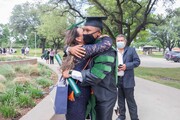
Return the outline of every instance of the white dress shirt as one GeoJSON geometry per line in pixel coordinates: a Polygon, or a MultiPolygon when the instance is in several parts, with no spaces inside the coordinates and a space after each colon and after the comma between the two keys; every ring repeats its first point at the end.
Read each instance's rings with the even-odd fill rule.
{"type": "Polygon", "coordinates": [[[81,72],[74,70],[72,70],[71,76],[72,78],[80,81],[81,83],[83,80],[81,72]]]}
{"type": "MultiPolygon", "coordinates": [[[[118,51],[118,65],[123,64],[123,55],[124,51],[123,53],[119,52],[119,49],[118,51]]],[[[124,71],[118,71],[118,76],[124,76],[124,71]]]]}

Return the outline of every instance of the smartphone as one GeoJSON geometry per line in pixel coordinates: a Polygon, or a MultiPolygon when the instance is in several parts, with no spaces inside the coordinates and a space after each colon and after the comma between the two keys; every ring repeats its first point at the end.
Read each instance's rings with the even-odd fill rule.
{"type": "Polygon", "coordinates": [[[124,64],[119,64],[118,68],[119,67],[120,69],[123,65],[124,64]]]}

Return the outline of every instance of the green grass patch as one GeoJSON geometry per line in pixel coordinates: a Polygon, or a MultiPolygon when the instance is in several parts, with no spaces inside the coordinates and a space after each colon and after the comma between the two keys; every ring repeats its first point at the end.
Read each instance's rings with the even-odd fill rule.
{"type": "Polygon", "coordinates": [[[52,85],[53,85],[53,81],[47,78],[43,77],[40,77],[36,79],[36,82],[44,88],[48,87],[52,85]]]}
{"type": "Polygon", "coordinates": [[[39,73],[41,76],[50,77],[52,73],[52,71],[51,70],[47,68],[48,67],[41,64],[38,64],[39,69],[39,73]]]}
{"type": "Polygon", "coordinates": [[[3,104],[5,105],[1,105],[0,110],[0,112],[2,115],[3,116],[6,118],[14,118],[17,114],[17,110],[16,112],[15,106],[14,106],[7,104],[3,104]]]}
{"type": "Polygon", "coordinates": [[[149,80],[159,83],[169,86],[180,89],[180,76],[179,71],[180,73],[180,68],[151,68],[139,67],[135,69],[135,74],[138,78],[139,77],[149,80]]]}
{"type": "Polygon", "coordinates": [[[43,91],[39,88],[32,85],[31,84],[28,88],[28,92],[31,97],[37,99],[44,97],[43,96],[43,91]]]}
{"type": "Polygon", "coordinates": [[[11,78],[15,76],[15,71],[11,65],[4,64],[6,65],[1,65],[0,68],[0,74],[6,77],[7,78],[11,78]]]}
{"type": "MultiPolygon", "coordinates": [[[[35,56],[40,57],[42,54],[42,49],[41,48],[37,48],[36,51],[34,48],[30,48],[29,55],[27,56],[35,56]]],[[[22,55],[21,52],[21,48],[18,48],[17,51],[18,52],[13,54],[15,55],[22,55]]]]}
{"type": "Polygon", "coordinates": [[[17,101],[18,105],[21,107],[27,108],[28,107],[34,107],[35,105],[35,103],[32,98],[29,94],[21,93],[18,97],[16,101],[17,101]]]}
{"type": "Polygon", "coordinates": [[[13,90],[15,89],[10,89],[8,90],[7,90],[3,93],[0,94],[0,103],[2,104],[15,105],[16,104],[15,100],[16,102],[16,91],[13,90]]]}
{"type": "Polygon", "coordinates": [[[157,58],[164,58],[164,56],[162,52],[152,52],[154,53],[150,54],[150,56],[157,58]]]}

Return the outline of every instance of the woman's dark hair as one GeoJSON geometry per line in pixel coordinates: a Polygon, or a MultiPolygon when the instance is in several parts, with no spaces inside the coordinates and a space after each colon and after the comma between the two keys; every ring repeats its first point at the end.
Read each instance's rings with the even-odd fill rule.
{"type": "Polygon", "coordinates": [[[75,39],[77,37],[79,37],[79,35],[77,31],[77,27],[75,28],[71,29],[73,30],[69,30],[66,32],[65,41],[65,45],[70,46],[74,46],[78,44],[75,39]]]}
{"type": "MultiPolygon", "coordinates": [[[[77,31],[77,27],[75,28],[71,29],[73,30],[69,30],[66,32],[65,41],[65,46],[74,46],[78,44],[76,40],[76,37],[79,37],[79,35],[77,31]]],[[[62,71],[66,70],[70,70],[70,69],[74,68],[74,56],[72,55],[67,55],[67,56],[63,58],[61,69],[62,71]]]]}

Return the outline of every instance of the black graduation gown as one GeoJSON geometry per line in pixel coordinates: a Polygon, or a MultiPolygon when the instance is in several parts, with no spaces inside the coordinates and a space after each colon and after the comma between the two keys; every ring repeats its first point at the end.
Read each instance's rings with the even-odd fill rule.
{"type": "Polygon", "coordinates": [[[96,120],[112,120],[113,109],[117,98],[116,79],[116,75],[115,75],[117,71],[116,70],[116,51],[112,48],[107,51],[104,52],[97,55],[93,58],[89,67],[90,69],[84,70],[81,72],[83,77],[83,80],[82,85],[87,86],[91,86],[94,92],[94,94],[96,98],[96,104],[95,108],[96,112],[96,120]],[[115,59],[112,61],[108,61],[108,59],[104,56],[107,56],[115,59]],[[109,69],[106,69],[106,66],[108,66],[109,69]],[[95,67],[95,71],[93,70],[95,67]],[[105,59],[102,58],[105,57],[105,59]],[[99,58],[101,59],[98,59],[99,58]]]}

